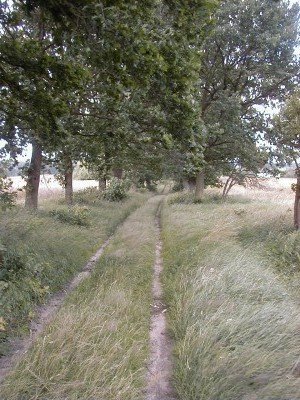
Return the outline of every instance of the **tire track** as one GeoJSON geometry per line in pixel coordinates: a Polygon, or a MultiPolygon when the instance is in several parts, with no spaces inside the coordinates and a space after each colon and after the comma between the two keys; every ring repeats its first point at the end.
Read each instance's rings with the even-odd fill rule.
{"type": "Polygon", "coordinates": [[[166,315],[167,309],[163,301],[163,290],[161,280],[161,274],[163,270],[162,251],[161,226],[161,218],[162,202],[161,200],[156,215],[155,222],[157,230],[158,240],[156,246],[154,270],[152,289],[153,299],[150,329],[150,358],[148,366],[148,370],[147,383],[148,381],[146,400],[175,400],[175,394],[171,383],[172,369],[172,343],[167,331],[166,315]]]}
{"type": "MultiPolygon", "coordinates": [[[[53,319],[62,305],[66,297],[79,286],[79,284],[90,276],[97,262],[116,233],[114,232],[100,247],[92,257],[88,261],[80,272],[76,274],[74,278],[60,291],[51,296],[47,303],[36,307],[36,313],[37,317],[29,325],[30,332],[29,336],[19,339],[11,339],[9,342],[10,349],[7,355],[0,357],[0,383],[2,383],[5,378],[22,357],[23,357],[37,338],[43,331],[44,329],[53,319]]],[[[132,213],[132,212],[116,227],[115,231],[121,226],[132,213]]]]}

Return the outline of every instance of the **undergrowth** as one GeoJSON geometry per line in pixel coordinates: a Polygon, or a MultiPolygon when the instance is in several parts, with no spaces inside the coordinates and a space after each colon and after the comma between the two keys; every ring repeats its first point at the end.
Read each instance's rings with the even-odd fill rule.
{"type": "Polygon", "coordinates": [[[202,199],[197,199],[196,201],[193,191],[181,191],[177,192],[171,196],[169,196],[168,203],[171,204],[209,204],[213,203],[222,204],[226,203],[233,204],[237,203],[240,204],[247,204],[252,200],[238,196],[231,196],[224,199],[221,194],[218,193],[206,191],[202,199]]]}
{"type": "Polygon", "coordinates": [[[156,230],[154,224],[154,217],[159,198],[153,196],[147,204],[132,214],[118,230],[114,238],[99,261],[91,277],[84,281],[68,298],[56,317],[0,388],[2,395],[1,400],[73,400],[77,399],[133,400],[145,398],[143,391],[146,385],[146,362],[148,358],[148,339],[150,320],[150,306],[152,298],[151,285],[155,256],[156,230]]]}
{"type": "Polygon", "coordinates": [[[34,316],[35,305],[45,300],[48,295],[63,288],[66,282],[70,280],[78,270],[82,268],[90,257],[116,228],[131,212],[145,201],[148,196],[136,194],[116,207],[113,203],[103,202],[89,207],[88,213],[90,226],[78,226],[78,224],[62,223],[58,215],[68,216],[70,212],[67,207],[51,202],[45,202],[36,214],[28,213],[19,208],[1,214],[0,239],[1,246],[0,269],[0,317],[3,322],[4,328],[0,329],[0,354],[4,354],[7,350],[7,337],[23,334],[27,331],[29,322],[34,316]],[[56,218],[50,215],[50,211],[55,207],[56,213],[56,218]]]}
{"type": "Polygon", "coordinates": [[[50,216],[54,217],[56,219],[61,222],[70,224],[71,225],[75,225],[88,227],[91,223],[89,219],[89,211],[87,207],[76,205],[73,206],[66,209],[57,209],[50,211],[50,216]]]}

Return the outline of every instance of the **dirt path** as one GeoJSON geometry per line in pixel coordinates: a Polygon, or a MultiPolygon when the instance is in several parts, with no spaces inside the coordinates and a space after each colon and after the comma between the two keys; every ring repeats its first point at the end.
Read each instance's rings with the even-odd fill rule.
{"type": "Polygon", "coordinates": [[[153,297],[150,334],[150,359],[148,367],[148,375],[147,380],[148,384],[147,391],[147,400],[175,400],[174,391],[171,384],[172,366],[172,343],[167,333],[166,316],[167,309],[163,301],[163,291],[161,281],[161,274],[163,270],[162,254],[161,225],[161,213],[162,201],[158,208],[156,216],[156,224],[158,235],[158,241],[156,245],[156,258],[154,266],[154,273],[152,289],[153,297]]]}
{"type": "Polygon", "coordinates": [[[37,307],[36,313],[37,317],[30,325],[30,336],[23,339],[15,339],[10,342],[10,347],[11,349],[8,355],[0,358],[0,384],[13,367],[27,351],[44,329],[46,325],[50,323],[61,306],[67,295],[72,291],[84,280],[91,275],[96,263],[102,255],[104,250],[109,243],[113,235],[108,239],[104,243],[90,259],[84,267],[63,290],[53,295],[47,304],[37,307]]]}

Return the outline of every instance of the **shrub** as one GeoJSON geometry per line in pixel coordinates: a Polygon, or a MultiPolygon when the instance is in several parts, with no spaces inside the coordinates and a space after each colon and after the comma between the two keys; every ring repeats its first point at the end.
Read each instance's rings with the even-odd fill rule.
{"type": "Polygon", "coordinates": [[[175,195],[171,196],[168,201],[169,204],[192,204],[194,200],[194,194],[189,192],[180,192],[175,195]]]}
{"type": "Polygon", "coordinates": [[[171,190],[173,191],[171,192],[179,192],[183,190],[184,190],[184,186],[182,182],[183,181],[178,181],[174,183],[171,190]]]}
{"type": "Polygon", "coordinates": [[[76,205],[66,209],[54,210],[50,211],[50,215],[56,219],[61,222],[70,224],[71,225],[75,225],[89,227],[90,223],[88,219],[88,208],[83,206],[76,205]]]}
{"type": "Polygon", "coordinates": [[[268,252],[272,259],[273,264],[277,270],[285,275],[292,275],[300,272],[300,236],[298,232],[293,232],[288,234],[283,234],[271,235],[267,243],[268,252]]]}
{"type": "Polygon", "coordinates": [[[91,205],[99,203],[102,199],[102,193],[95,187],[89,187],[74,193],[74,201],[79,204],[82,204],[91,205]]]}
{"type": "Polygon", "coordinates": [[[12,208],[15,204],[17,193],[17,192],[12,190],[12,181],[9,179],[4,178],[0,176],[0,207],[4,210],[12,208]]]}
{"type": "Polygon", "coordinates": [[[7,248],[2,245],[0,247],[0,281],[4,281],[6,282],[17,276],[25,270],[26,266],[26,264],[23,258],[18,254],[10,250],[10,251],[6,249],[7,248]]]}
{"type": "Polygon", "coordinates": [[[107,187],[103,193],[103,197],[105,200],[112,201],[121,201],[127,197],[127,192],[129,188],[129,182],[125,180],[121,180],[116,178],[113,178],[110,182],[108,187],[107,187]]]}

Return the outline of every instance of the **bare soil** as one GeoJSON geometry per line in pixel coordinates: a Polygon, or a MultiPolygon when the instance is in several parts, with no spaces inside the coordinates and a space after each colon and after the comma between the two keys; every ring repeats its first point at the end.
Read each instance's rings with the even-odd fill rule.
{"type": "Polygon", "coordinates": [[[172,366],[172,343],[167,331],[166,317],[167,309],[163,301],[163,292],[161,280],[161,274],[163,270],[162,253],[161,227],[160,214],[160,206],[156,216],[156,223],[159,240],[156,245],[156,258],[154,266],[154,272],[152,290],[153,298],[150,333],[150,358],[148,366],[148,373],[147,380],[148,384],[147,391],[147,400],[175,400],[175,394],[171,384],[172,366]]]}
{"type": "Polygon", "coordinates": [[[42,332],[47,324],[49,324],[54,317],[58,310],[62,305],[67,295],[72,291],[84,280],[91,275],[96,263],[101,256],[104,250],[110,241],[112,236],[104,242],[104,243],[90,259],[84,267],[63,290],[53,295],[47,303],[41,306],[37,307],[36,312],[37,318],[30,323],[30,335],[21,339],[14,339],[10,341],[10,351],[8,355],[0,358],[0,384],[13,367],[29,349],[36,339],[42,332]]]}

